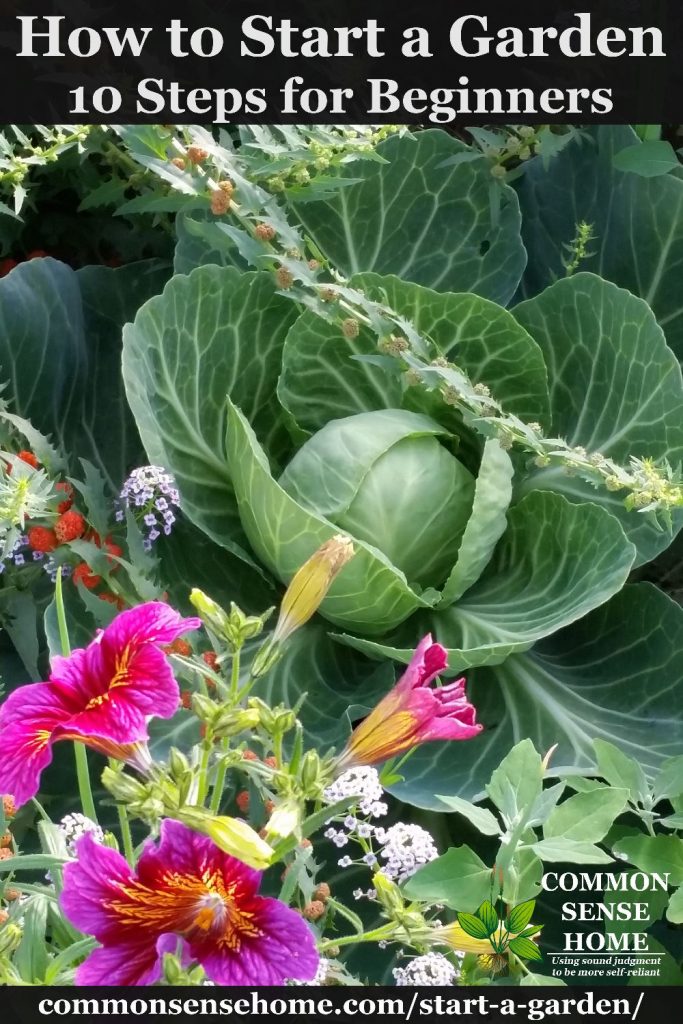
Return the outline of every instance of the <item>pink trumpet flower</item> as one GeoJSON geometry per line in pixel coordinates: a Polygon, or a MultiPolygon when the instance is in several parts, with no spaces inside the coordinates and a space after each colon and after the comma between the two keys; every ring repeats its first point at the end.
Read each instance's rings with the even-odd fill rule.
{"type": "Polygon", "coordinates": [[[76,971],[76,985],[149,985],[161,979],[164,952],[178,952],[183,962],[198,961],[209,979],[221,985],[283,985],[286,979],[311,981],[320,962],[312,932],[301,917],[279,900],[257,895],[262,874],[220,850],[211,840],[194,832],[180,822],[167,819],[162,822],[159,845],[148,840],[134,873],[120,853],[99,844],[88,833],[76,843],[77,860],[65,866],[61,905],[68,919],[79,929],[94,936],[101,944],[76,971]]]}
{"type": "Polygon", "coordinates": [[[338,761],[339,772],[354,766],[370,766],[406,752],[422,743],[437,740],[464,740],[476,736],[483,727],[476,722],[476,709],[466,699],[464,677],[444,687],[430,687],[431,683],[447,665],[447,651],[428,634],[422,639],[404,673],[394,687],[353,731],[338,761]]]}
{"type": "Polygon", "coordinates": [[[37,793],[42,771],[52,760],[52,743],[61,740],[77,740],[108,756],[128,762],[143,770],[149,765],[147,722],[152,717],[170,718],[180,704],[179,689],[170,665],[161,649],[186,631],[199,628],[202,622],[196,618],[182,618],[178,612],[160,602],[150,602],[123,612],[84,649],[76,649],[67,657],[54,657],[49,681],[24,686],[14,690],[0,708],[0,731],[3,741],[3,756],[0,762],[0,792],[11,793],[19,806],[37,793]]]}

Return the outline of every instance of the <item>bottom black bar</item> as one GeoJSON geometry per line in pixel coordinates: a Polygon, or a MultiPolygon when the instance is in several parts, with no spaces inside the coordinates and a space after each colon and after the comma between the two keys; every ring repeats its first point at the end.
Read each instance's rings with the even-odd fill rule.
{"type": "Polygon", "coordinates": [[[568,988],[558,986],[437,988],[364,988],[339,987],[229,988],[209,986],[202,988],[48,988],[32,987],[4,988],[2,1024],[47,1024],[51,1021],[86,1019],[91,1022],[165,1021],[169,1019],[217,1021],[232,1017],[266,1020],[304,1015],[317,1024],[331,1018],[342,1022],[383,1019],[420,1022],[459,1018],[494,1022],[525,1021],[580,1022],[610,1019],[650,1022],[676,1020],[680,1010],[680,989],[674,986],[642,988],[618,987],[568,988]]]}

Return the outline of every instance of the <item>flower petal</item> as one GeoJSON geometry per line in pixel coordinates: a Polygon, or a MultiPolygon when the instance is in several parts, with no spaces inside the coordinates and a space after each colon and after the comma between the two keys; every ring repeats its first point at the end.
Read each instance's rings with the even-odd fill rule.
{"type": "Polygon", "coordinates": [[[163,935],[155,942],[124,943],[115,946],[101,947],[94,950],[90,955],[77,969],[75,980],[77,986],[140,986],[153,984],[161,978],[163,953],[175,951],[178,939],[173,935],[163,935]]]}
{"type": "Polygon", "coordinates": [[[59,693],[46,683],[37,683],[21,687],[11,693],[0,709],[0,734],[2,738],[2,756],[0,760],[0,792],[12,794],[18,806],[25,803],[38,791],[41,772],[52,760],[51,744],[54,732],[69,714],[69,709],[59,693]]]}
{"type": "MultiPolygon", "coordinates": [[[[71,923],[85,933],[93,935],[101,942],[111,940],[119,942],[122,938],[121,927],[117,917],[109,907],[112,901],[120,903],[125,901],[125,889],[133,880],[132,871],[125,859],[120,853],[96,842],[88,832],[74,844],[77,860],[68,863],[63,870],[64,886],[60,898],[60,905],[71,923]]],[[[153,935],[147,941],[147,945],[153,945],[157,935],[153,935]]]]}
{"type": "Polygon", "coordinates": [[[311,930],[300,916],[276,899],[256,897],[252,905],[253,921],[260,933],[243,937],[238,948],[232,949],[224,945],[205,945],[201,948],[193,947],[192,951],[202,964],[208,977],[218,984],[241,986],[256,985],[281,986],[289,978],[302,981],[312,981],[319,964],[319,956],[311,930]]]}
{"type": "Polygon", "coordinates": [[[184,633],[201,627],[201,620],[195,617],[185,618],[164,602],[149,602],[121,612],[103,632],[100,639],[103,644],[115,650],[123,650],[129,643],[137,646],[147,643],[157,645],[165,645],[171,643],[184,633]]]}
{"type": "Polygon", "coordinates": [[[218,870],[227,884],[238,882],[240,897],[252,898],[258,890],[262,873],[249,867],[245,864],[220,850],[211,839],[194,831],[182,823],[172,819],[164,819],[161,825],[159,845],[151,841],[146,843],[137,866],[138,877],[142,883],[153,888],[164,885],[164,876],[169,870],[177,874],[201,878],[206,871],[218,870]]]}

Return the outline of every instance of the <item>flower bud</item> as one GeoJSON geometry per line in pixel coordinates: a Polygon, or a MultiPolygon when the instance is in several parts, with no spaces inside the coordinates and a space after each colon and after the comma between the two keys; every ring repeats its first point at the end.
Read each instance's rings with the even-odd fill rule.
{"type": "Polygon", "coordinates": [[[299,801],[294,798],[290,798],[275,806],[266,826],[267,837],[285,838],[293,834],[299,835],[302,816],[302,809],[299,801]]]}
{"type": "Polygon", "coordinates": [[[215,738],[220,739],[235,735],[246,730],[253,731],[260,723],[260,713],[254,709],[225,709],[219,710],[212,723],[212,730],[215,738]]]}
{"type": "Polygon", "coordinates": [[[212,815],[201,807],[184,807],[177,812],[177,818],[196,831],[207,836],[222,850],[258,870],[262,870],[270,865],[274,850],[246,823],[234,818],[212,815]]]}
{"type": "Polygon", "coordinates": [[[21,941],[23,934],[22,928],[15,922],[9,920],[0,930],[0,957],[9,957],[16,951],[21,941]]]}
{"type": "Polygon", "coordinates": [[[380,903],[392,917],[397,913],[401,913],[404,909],[404,901],[398,886],[380,871],[375,874],[373,878],[373,885],[377,894],[377,898],[380,903]]]}
{"type": "Polygon", "coordinates": [[[204,695],[199,693],[192,694],[191,704],[193,712],[200,720],[210,726],[217,717],[220,711],[220,705],[204,695]]]}
{"type": "Polygon", "coordinates": [[[190,770],[189,762],[183,753],[173,746],[170,750],[168,763],[171,777],[177,784],[190,770]]]}
{"type": "Polygon", "coordinates": [[[301,779],[303,790],[307,794],[316,790],[321,784],[321,762],[318,753],[314,750],[308,750],[302,759],[301,770],[301,779]]]}
{"type": "Polygon", "coordinates": [[[175,986],[180,985],[184,979],[184,973],[183,968],[179,959],[175,954],[165,953],[163,957],[163,979],[168,985],[175,986]]]}
{"type": "Polygon", "coordinates": [[[259,698],[255,697],[250,697],[247,703],[249,709],[257,712],[260,726],[271,736],[275,731],[275,716],[273,710],[263,701],[259,698]]]}
{"type": "Polygon", "coordinates": [[[109,767],[104,768],[101,779],[104,786],[112,795],[116,801],[127,804],[136,801],[144,800],[147,791],[144,785],[123,772],[109,767]]]}

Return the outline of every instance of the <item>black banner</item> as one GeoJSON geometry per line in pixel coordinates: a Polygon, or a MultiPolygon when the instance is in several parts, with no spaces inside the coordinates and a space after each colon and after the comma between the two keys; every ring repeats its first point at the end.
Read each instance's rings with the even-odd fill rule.
{"type": "Polygon", "coordinates": [[[157,0],[147,3],[58,0],[25,0],[4,5],[0,16],[0,115],[3,122],[82,123],[142,122],[155,123],[452,123],[679,122],[683,105],[683,12],[679,1],[605,0],[595,3],[520,2],[516,4],[435,0],[417,5],[411,0],[228,0],[224,2],[157,0]]]}
{"type": "Polygon", "coordinates": [[[86,1019],[97,1024],[108,1022],[187,1020],[219,1021],[229,1017],[263,1021],[304,1015],[317,1024],[330,1018],[345,1022],[368,1020],[435,1021],[441,1018],[501,1022],[518,1021],[589,1022],[610,1019],[650,1022],[678,1020],[680,1012],[680,989],[675,987],[654,987],[649,990],[623,987],[571,988],[549,986],[510,988],[504,986],[486,988],[349,988],[345,987],[257,989],[212,987],[200,988],[50,988],[26,987],[3,990],[3,1024],[44,1024],[49,1021],[86,1019]]]}

